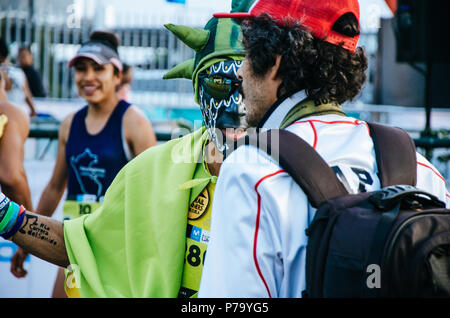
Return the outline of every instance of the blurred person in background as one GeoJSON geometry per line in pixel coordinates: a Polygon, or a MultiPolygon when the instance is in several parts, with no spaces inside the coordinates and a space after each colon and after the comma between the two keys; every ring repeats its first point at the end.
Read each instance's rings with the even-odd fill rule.
{"type": "MultiPolygon", "coordinates": [[[[113,32],[96,31],[91,34],[89,41],[83,44],[75,56],[69,61],[69,67],[74,67],[74,81],[80,95],[88,104],[64,119],[60,125],[58,141],[58,152],[52,176],[42,194],[36,209],[37,213],[48,217],[52,217],[67,187],[67,196],[63,206],[64,220],[74,219],[92,212],[100,206],[106,191],[120,169],[132,159],[148,148],[156,145],[156,137],[151,124],[139,108],[119,99],[116,92],[121,82],[123,66],[118,54],[119,40],[113,32]]],[[[19,278],[26,276],[22,266],[28,253],[19,248],[13,258],[11,266],[13,275],[19,278]]],[[[62,268],[58,271],[52,297],[65,297],[64,282],[64,272],[62,268]]]]}
{"type": "Polygon", "coordinates": [[[29,87],[33,97],[46,97],[46,92],[43,85],[41,76],[39,72],[33,67],[34,59],[31,51],[29,47],[24,46],[19,49],[17,60],[20,67],[25,74],[28,82],[29,87]]]}
{"type": "Polygon", "coordinates": [[[0,185],[2,192],[12,199],[22,203],[27,208],[33,209],[30,191],[24,166],[24,145],[29,133],[29,118],[16,107],[8,102],[5,87],[4,73],[0,71],[0,185]]]}
{"type": "Polygon", "coordinates": [[[37,116],[35,108],[32,94],[30,90],[26,76],[22,70],[12,65],[8,59],[9,51],[8,44],[0,37],[0,68],[4,73],[5,87],[8,99],[8,101],[21,109],[32,117],[37,116]]]}
{"type": "MultiPolygon", "coordinates": [[[[5,73],[0,70],[0,188],[3,193],[13,200],[22,203],[26,209],[33,209],[30,189],[24,165],[24,161],[25,143],[29,133],[29,118],[25,113],[7,101],[7,96],[5,88],[5,73]]],[[[25,276],[27,271],[22,269],[25,276]]]]}
{"type": "Polygon", "coordinates": [[[195,92],[194,99],[200,106],[205,126],[189,134],[149,149],[133,160],[119,172],[106,193],[103,203],[94,213],[61,223],[50,218],[26,211],[21,229],[13,235],[13,241],[37,256],[49,262],[65,267],[76,263],[76,271],[68,272],[66,287],[73,283],[77,287],[68,289],[69,296],[94,297],[196,297],[209,238],[210,211],[214,195],[214,187],[227,145],[245,134],[244,107],[236,74],[245,55],[242,44],[240,27],[234,20],[212,18],[203,29],[172,25],[165,26],[196,52],[194,58],[176,66],[166,74],[163,78],[186,78],[191,80],[195,92]],[[27,233],[30,226],[25,222],[36,217],[36,222],[48,228],[40,240],[27,233]],[[194,233],[204,233],[200,237],[194,233]]]}
{"type": "Polygon", "coordinates": [[[131,90],[131,83],[133,80],[133,68],[129,65],[125,63],[123,63],[122,79],[117,92],[118,98],[128,102],[129,100],[129,94],[131,90]]]}

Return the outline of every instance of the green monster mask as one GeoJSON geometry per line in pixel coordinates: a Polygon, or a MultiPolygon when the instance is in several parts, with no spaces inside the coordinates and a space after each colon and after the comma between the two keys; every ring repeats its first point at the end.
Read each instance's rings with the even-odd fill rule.
{"type": "Polygon", "coordinates": [[[195,102],[200,105],[204,122],[208,129],[211,138],[221,152],[225,150],[223,136],[218,136],[216,128],[221,129],[226,128],[215,124],[230,122],[230,120],[221,120],[232,114],[239,116],[242,120],[235,120],[233,124],[223,124],[224,126],[236,128],[245,126],[242,115],[244,106],[237,90],[231,91],[235,96],[218,97],[214,98],[204,93],[205,86],[214,89],[215,84],[218,90],[224,88],[228,82],[236,83],[236,72],[221,72],[214,74],[211,70],[217,69],[220,64],[234,62],[236,68],[241,66],[245,53],[242,43],[242,35],[240,27],[233,19],[225,18],[211,18],[203,29],[170,24],[164,26],[187,45],[196,51],[195,57],[176,66],[164,75],[163,79],[184,78],[192,80],[195,102]],[[215,110],[212,105],[219,105],[215,110]]]}

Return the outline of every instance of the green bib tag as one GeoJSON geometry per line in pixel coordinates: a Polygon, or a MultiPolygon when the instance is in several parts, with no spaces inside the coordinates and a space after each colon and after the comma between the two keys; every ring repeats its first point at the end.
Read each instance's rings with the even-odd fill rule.
{"type": "Polygon", "coordinates": [[[96,210],[101,204],[100,202],[81,202],[70,200],[68,200],[63,203],[63,220],[68,220],[75,219],[81,216],[86,214],[90,214],[96,210]]]}

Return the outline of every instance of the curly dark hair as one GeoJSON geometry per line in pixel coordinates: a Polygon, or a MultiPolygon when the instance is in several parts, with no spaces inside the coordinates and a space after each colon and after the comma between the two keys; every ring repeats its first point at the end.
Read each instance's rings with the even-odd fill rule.
{"type": "MultiPolygon", "coordinates": [[[[317,38],[296,20],[285,20],[281,26],[266,13],[258,17],[244,21],[242,25],[243,35],[243,41],[253,72],[256,76],[264,76],[275,63],[277,54],[282,57],[278,75],[283,81],[278,90],[278,97],[284,93],[293,93],[300,90],[305,89],[308,97],[315,101],[336,101],[340,104],[348,100],[354,99],[359,93],[366,79],[366,71],[368,64],[364,50],[359,46],[353,54],[340,46],[334,45],[317,38]]],[[[352,36],[359,34],[359,23],[353,15],[344,15],[333,26],[333,31],[352,36]]]]}

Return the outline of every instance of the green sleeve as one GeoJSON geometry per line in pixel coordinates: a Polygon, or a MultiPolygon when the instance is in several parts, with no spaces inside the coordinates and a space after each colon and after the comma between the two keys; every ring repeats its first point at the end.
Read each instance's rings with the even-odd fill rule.
{"type": "Polygon", "coordinates": [[[118,174],[106,192],[103,204],[92,214],[64,222],[64,234],[66,247],[70,263],[77,266],[80,274],[79,287],[81,297],[177,297],[180,285],[184,261],[185,238],[190,191],[179,191],[179,185],[192,179],[204,139],[207,133],[202,129],[186,137],[149,149],[126,165],[118,174]]]}

